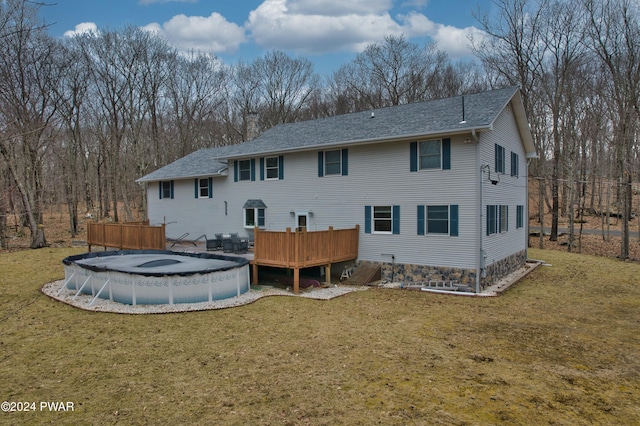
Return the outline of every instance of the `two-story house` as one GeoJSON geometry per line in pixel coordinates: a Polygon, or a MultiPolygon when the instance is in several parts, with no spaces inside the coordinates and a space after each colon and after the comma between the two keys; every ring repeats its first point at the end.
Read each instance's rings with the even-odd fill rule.
{"type": "Polygon", "coordinates": [[[250,236],[255,226],[270,230],[305,227],[308,231],[360,226],[358,261],[381,263],[384,277],[404,281],[426,281],[435,276],[457,280],[479,290],[523,265],[527,255],[527,160],[536,156],[519,89],[510,87],[481,93],[384,108],[277,126],[250,141],[237,145],[199,150],[139,179],[147,184],[148,216],[152,224],[167,223],[167,235],[194,235],[235,232],[250,236]]]}

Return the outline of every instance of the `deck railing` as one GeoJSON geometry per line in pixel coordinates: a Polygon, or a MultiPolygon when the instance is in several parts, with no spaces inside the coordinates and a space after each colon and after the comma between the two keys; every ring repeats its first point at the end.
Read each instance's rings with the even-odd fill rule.
{"type": "Polygon", "coordinates": [[[254,279],[257,283],[257,266],[268,266],[294,269],[294,292],[298,291],[299,269],[316,266],[327,266],[327,274],[329,278],[331,265],[333,263],[357,259],[358,255],[359,228],[357,224],[355,228],[334,230],[331,226],[327,231],[308,231],[304,230],[293,231],[289,228],[285,231],[267,231],[256,228],[254,232],[254,279]]]}
{"type": "Polygon", "coordinates": [[[163,250],[166,248],[165,231],[165,225],[157,226],[149,226],[148,221],[144,222],[116,223],[88,223],[87,230],[87,242],[90,252],[92,245],[116,248],[121,249],[154,249],[163,250]]]}

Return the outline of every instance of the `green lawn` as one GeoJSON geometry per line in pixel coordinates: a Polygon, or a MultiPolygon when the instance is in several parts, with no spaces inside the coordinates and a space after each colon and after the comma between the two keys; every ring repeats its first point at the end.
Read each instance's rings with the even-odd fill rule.
{"type": "Polygon", "coordinates": [[[80,251],[76,249],[45,249],[0,255],[0,401],[36,402],[36,412],[0,413],[0,424],[272,424],[276,425],[403,424],[640,424],[640,265],[608,259],[532,249],[530,255],[554,265],[541,267],[498,298],[467,298],[403,290],[374,290],[352,293],[329,302],[289,297],[265,297],[250,305],[223,310],[161,315],[133,315],[87,312],[57,302],[39,292],[44,283],[63,278],[62,258],[80,251]],[[74,412],[40,411],[40,402],[72,401],[74,412]]]}

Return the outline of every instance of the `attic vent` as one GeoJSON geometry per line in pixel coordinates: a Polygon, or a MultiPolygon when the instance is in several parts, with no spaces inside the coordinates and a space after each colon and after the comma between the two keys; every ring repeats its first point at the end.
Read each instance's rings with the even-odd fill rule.
{"type": "Polygon", "coordinates": [[[371,112],[371,114],[370,118],[375,118],[375,113],[373,112],[371,112]]]}

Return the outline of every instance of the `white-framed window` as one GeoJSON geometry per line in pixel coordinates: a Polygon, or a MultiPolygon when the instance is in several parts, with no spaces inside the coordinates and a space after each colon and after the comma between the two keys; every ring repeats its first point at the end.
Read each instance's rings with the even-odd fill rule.
{"type": "Polygon", "coordinates": [[[504,205],[500,206],[500,228],[499,232],[507,232],[508,230],[508,206],[504,205]]]}
{"type": "Polygon", "coordinates": [[[400,234],[400,205],[390,205],[376,206],[366,205],[364,208],[364,232],[367,234],[400,234]]]}
{"type": "Polygon", "coordinates": [[[246,181],[251,180],[251,161],[249,160],[239,160],[238,163],[238,169],[239,167],[238,176],[238,180],[241,181],[246,181]]]}
{"type": "Polygon", "coordinates": [[[431,141],[423,141],[418,143],[419,167],[420,170],[435,169],[442,169],[442,140],[433,140],[431,141]]]}
{"type": "Polygon", "coordinates": [[[244,208],[244,228],[252,228],[256,227],[263,228],[265,227],[265,208],[244,208]]]}
{"type": "Polygon", "coordinates": [[[516,229],[519,229],[524,227],[524,206],[522,205],[517,205],[516,216],[516,229]]]}
{"type": "Polygon", "coordinates": [[[373,206],[373,232],[375,233],[392,234],[392,206],[373,206]]]}
{"type": "Polygon", "coordinates": [[[495,144],[495,172],[498,173],[505,173],[505,148],[499,144],[495,144]]]}
{"type": "Polygon", "coordinates": [[[486,235],[489,235],[499,233],[503,233],[508,231],[508,205],[487,205],[487,216],[486,227],[487,225],[486,235]]]}
{"type": "Polygon", "coordinates": [[[202,179],[198,179],[198,198],[209,198],[211,189],[210,186],[211,181],[207,178],[200,178],[202,179]]]}
{"type": "Polygon", "coordinates": [[[428,205],[426,208],[427,234],[449,234],[449,205],[428,205]]]}
{"type": "Polygon", "coordinates": [[[280,167],[279,162],[279,157],[275,156],[276,157],[269,157],[265,158],[265,162],[264,165],[265,169],[264,173],[267,180],[276,179],[280,179],[279,172],[280,167]]]}
{"type": "Polygon", "coordinates": [[[487,235],[496,234],[498,231],[498,211],[497,206],[493,205],[487,205],[487,220],[486,227],[487,225],[486,233],[487,235]]]}
{"type": "Polygon", "coordinates": [[[519,175],[519,157],[517,153],[511,152],[511,176],[514,177],[518,177],[519,175]]]}
{"type": "Polygon", "coordinates": [[[161,181],[159,187],[160,187],[159,196],[160,199],[173,199],[174,197],[174,181],[170,180],[172,181],[161,181]]]}
{"type": "Polygon", "coordinates": [[[325,176],[332,175],[342,175],[342,150],[332,150],[330,151],[324,151],[324,164],[325,168],[324,173],[325,176]]]}
{"type": "Polygon", "coordinates": [[[417,205],[417,235],[447,235],[456,238],[459,234],[459,205],[453,204],[449,205],[417,205]]]}

